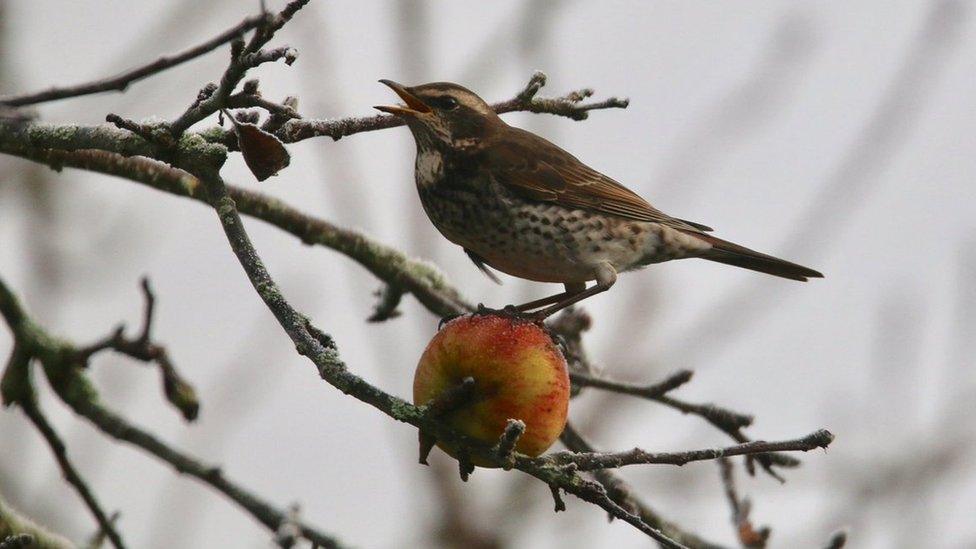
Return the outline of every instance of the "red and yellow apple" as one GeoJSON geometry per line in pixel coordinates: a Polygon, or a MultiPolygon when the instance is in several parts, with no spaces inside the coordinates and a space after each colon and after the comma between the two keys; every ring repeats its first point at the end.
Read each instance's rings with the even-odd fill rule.
{"type": "MultiPolygon", "coordinates": [[[[566,423],[570,388],[567,365],[562,354],[544,329],[531,322],[502,315],[481,313],[457,318],[445,324],[429,343],[421,358],[415,374],[413,392],[415,405],[427,405],[447,390],[456,387],[469,377],[474,379],[474,394],[470,400],[446,413],[442,419],[460,433],[487,444],[495,444],[504,431],[509,419],[518,419],[525,423],[526,429],[517,442],[515,451],[535,457],[545,452],[560,435],[566,423]]],[[[450,455],[456,457],[454,449],[438,440],[438,446],[450,455]]],[[[473,464],[487,466],[482,460],[474,459],[473,464]]]]}

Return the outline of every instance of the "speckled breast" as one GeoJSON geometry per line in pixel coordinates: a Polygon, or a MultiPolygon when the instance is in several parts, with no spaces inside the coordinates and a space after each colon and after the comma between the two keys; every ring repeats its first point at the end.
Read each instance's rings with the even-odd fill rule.
{"type": "Polygon", "coordinates": [[[648,252],[653,252],[660,242],[656,224],[629,221],[620,218],[523,199],[489,178],[441,178],[436,182],[422,177],[418,171],[417,186],[425,211],[437,229],[449,240],[479,255],[493,268],[514,276],[542,282],[572,283],[594,280],[596,266],[605,261],[622,271],[647,262],[648,252]]]}

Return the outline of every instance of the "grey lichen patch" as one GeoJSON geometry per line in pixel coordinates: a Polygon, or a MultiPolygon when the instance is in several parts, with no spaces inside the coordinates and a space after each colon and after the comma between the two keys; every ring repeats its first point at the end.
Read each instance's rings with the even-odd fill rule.
{"type": "Polygon", "coordinates": [[[233,199],[227,196],[225,196],[218,201],[217,210],[218,214],[225,223],[233,224],[234,214],[236,211],[236,205],[233,199]]]}
{"type": "Polygon", "coordinates": [[[406,276],[425,283],[428,287],[439,290],[450,289],[444,274],[432,264],[411,258],[396,250],[374,241],[363,238],[358,249],[361,258],[370,258],[377,263],[384,264],[392,271],[399,271],[399,276],[406,276]]]}
{"type": "MultiPolygon", "coordinates": [[[[212,143],[223,143],[227,138],[230,132],[218,126],[213,126],[213,127],[194,133],[206,141],[212,143]]],[[[194,135],[194,134],[184,134],[184,136],[190,135],[194,135]]]]}
{"type": "Polygon", "coordinates": [[[433,264],[425,261],[405,257],[402,266],[404,270],[412,276],[426,280],[432,288],[439,290],[452,289],[448,283],[445,275],[433,264]]]}
{"type": "Polygon", "coordinates": [[[221,161],[226,158],[227,149],[224,145],[208,141],[204,137],[199,134],[193,133],[187,133],[182,136],[178,143],[178,147],[181,153],[204,157],[215,158],[219,158],[221,161]]]}
{"type": "Polygon", "coordinates": [[[267,303],[272,304],[281,302],[283,298],[280,294],[275,284],[271,280],[257,282],[255,287],[261,298],[267,303]]]}
{"type": "MultiPolygon", "coordinates": [[[[54,132],[51,132],[55,139],[66,142],[72,142],[79,133],[79,126],[75,125],[65,125],[63,126],[47,126],[48,128],[52,128],[54,132]]],[[[32,129],[44,128],[44,126],[40,126],[32,129]]],[[[32,131],[31,137],[33,141],[34,136],[32,131]]]]}
{"type": "Polygon", "coordinates": [[[423,409],[408,402],[400,399],[394,399],[390,405],[390,416],[397,420],[416,425],[423,419],[423,409]]]}
{"type": "Polygon", "coordinates": [[[81,127],[77,125],[60,125],[32,124],[27,129],[27,135],[28,139],[31,144],[40,146],[51,147],[52,143],[73,143],[81,127]]]}
{"type": "Polygon", "coordinates": [[[199,167],[205,170],[213,169],[218,170],[226,160],[228,151],[224,145],[208,141],[200,135],[195,133],[187,133],[180,138],[177,147],[180,158],[185,160],[190,168],[199,167]]]}
{"type": "Polygon", "coordinates": [[[337,368],[345,370],[345,366],[340,357],[337,350],[332,348],[323,347],[323,350],[313,357],[313,361],[318,365],[327,365],[331,368],[337,368]]]}

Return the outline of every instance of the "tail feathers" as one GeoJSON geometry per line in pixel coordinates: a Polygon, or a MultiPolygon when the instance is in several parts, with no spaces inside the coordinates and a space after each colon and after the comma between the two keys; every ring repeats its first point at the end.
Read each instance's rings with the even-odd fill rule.
{"type": "Polygon", "coordinates": [[[806,281],[810,278],[823,278],[823,274],[815,270],[746,248],[742,246],[705,234],[695,234],[694,236],[711,244],[712,248],[700,256],[701,258],[797,281],[806,281]]]}

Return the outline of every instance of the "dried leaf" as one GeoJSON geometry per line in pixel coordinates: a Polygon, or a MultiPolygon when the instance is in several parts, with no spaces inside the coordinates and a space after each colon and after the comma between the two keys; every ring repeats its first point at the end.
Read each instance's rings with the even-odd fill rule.
{"type": "Polygon", "coordinates": [[[290,155],[282,143],[273,135],[253,124],[241,122],[228,115],[233,123],[241,152],[247,165],[258,181],[264,181],[289,165],[290,161],[290,155]]]}

